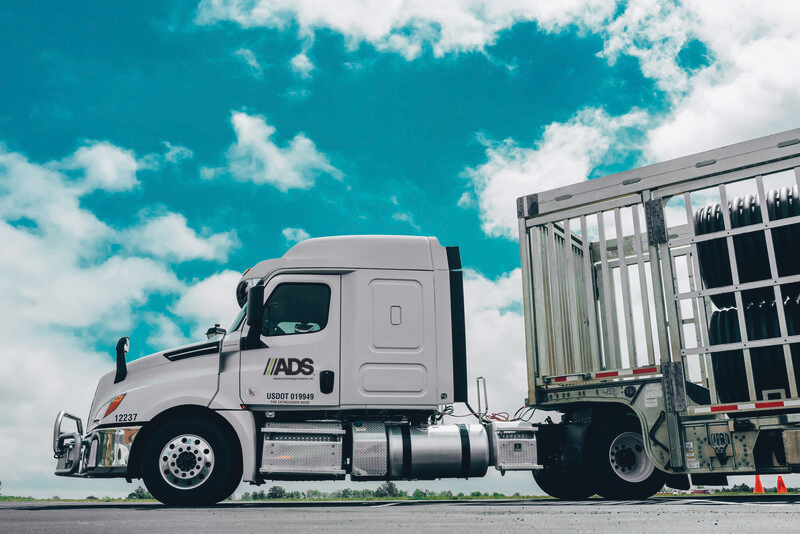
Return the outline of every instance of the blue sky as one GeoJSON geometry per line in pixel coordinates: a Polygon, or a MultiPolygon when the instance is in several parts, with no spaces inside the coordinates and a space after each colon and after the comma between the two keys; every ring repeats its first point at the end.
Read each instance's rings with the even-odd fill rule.
{"type": "MultiPolygon", "coordinates": [[[[228,22],[199,26],[193,23],[194,10],[154,2],[147,11],[139,4],[88,8],[75,14],[74,6],[34,12],[22,4],[3,17],[4,32],[14,53],[6,64],[0,109],[7,147],[41,163],[63,158],[87,141],[102,140],[133,151],[138,157],[164,151],[164,141],[190,149],[194,157],[163,170],[141,173],[141,186],[113,195],[94,195],[83,204],[101,218],[120,226],[132,226],[142,206],[156,205],[184,214],[194,226],[236,230],[242,245],[231,251],[228,264],[242,270],[262,257],[281,254],[287,244],[279,238],[282,226],[301,226],[313,236],[369,232],[437,234],[444,242],[462,244],[465,262],[492,276],[508,271],[517,261],[515,249],[485,236],[476,223],[476,210],[457,209],[456,202],[471,186],[463,173],[485,161],[485,144],[511,138],[523,145],[533,145],[547,124],[567,121],[579,107],[602,107],[616,116],[636,107],[660,108],[663,97],[650,80],[642,78],[635,61],[625,58],[612,66],[596,55],[603,39],[568,32],[542,33],[535,21],[516,24],[479,52],[462,52],[436,58],[429,44],[411,61],[396,53],[380,53],[364,42],[350,52],[342,35],[324,28],[315,32],[313,46],[298,42],[296,24],[281,30],[242,27],[228,22]],[[261,117],[276,130],[271,141],[282,147],[301,131],[342,175],[339,182],[322,173],[313,188],[283,193],[273,187],[237,183],[228,176],[203,182],[200,169],[219,166],[235,137],[231,124],[232,111],[261,117]],[[306,77],[291,68],[291,60],[305,48],[314,68],[306,77]],[[75,21],[67,28],[62,24],[66,17],[75,21]]],[[[192,265],[187,274],[199,276],[207,266],[192,265]]]]}
{"type": "MultiPolygon", "coordinates": [[[[436,235],[444,245],[460,245],[467,273],[467,320],[476,332],[468,337],[471,375],[486,374],[496,406],[516,410],[526,392],[518,377],[525,372],[514,203],[515,197],[797,126],[800,109],[795,5],[776,2],[682,2],[579,0],[564,2],[312,2],[215,0],[111,3],[8,2],[0,10],[0,237],[6,246],[0,265],[3,322],[14,338],[0,351],[0,402],[16,408],[0,414],[0,477],[6,491],[41,495],[86,491],[53,479],[48,451],[51,418],[64,407],[84,416],[97,378],[112,367],[111,351],[118,336],[131,335],[131,359],[200,337],[213,322],[228,323],[237,309],[232,288],[240,273],[262,259],[280,256],[299,239],[329,235],[366,233],[436,235]]],[[[124,492],[125,487],[94,484],[96,493],[124,492]]]]}

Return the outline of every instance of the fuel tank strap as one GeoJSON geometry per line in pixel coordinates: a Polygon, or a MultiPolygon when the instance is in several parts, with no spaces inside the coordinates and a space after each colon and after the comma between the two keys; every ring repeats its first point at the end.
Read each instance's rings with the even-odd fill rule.
{"type": "Polygon", "coordinates": [[[460,435],[462,452],[461,457],[461,465],[459,477],[462,478],[468,478],[470,470],[471,463],[470,442],[468,428],[463,424],[458,424],[460,435]]]}
{"type": "Polygon", "coordinates": [[[411,473],[412,461],[411,444],[410,429],[408,425],[401,425],[401,434],[403,447],[402,462],[402,479],[411,479],[411,473]]]}

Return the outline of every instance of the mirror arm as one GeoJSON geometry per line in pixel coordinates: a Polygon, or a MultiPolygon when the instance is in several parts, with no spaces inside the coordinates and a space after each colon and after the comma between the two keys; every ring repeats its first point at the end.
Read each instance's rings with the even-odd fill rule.
{"type": "Polygon", "coordinates": [[[116,344],[116,373],[114,381],[115,384],[124,380],[127,376],[126,355],[129,348],[129,337],[121,337],[116,344]]]}

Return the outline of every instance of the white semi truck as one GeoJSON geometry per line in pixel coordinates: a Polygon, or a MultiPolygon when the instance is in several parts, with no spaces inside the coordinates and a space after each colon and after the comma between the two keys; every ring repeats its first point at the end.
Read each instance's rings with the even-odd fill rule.
{"type": "Polygon", "coordinates": [[[800,129],[520,198],[517,203],[522,271],[529,392],[523,409],[506,422],[476,411],[476,424],[443,423],[455,403],[467,403],[467,366],[460,252],[429,237],[354,236],[311,239],[295,245],[281,258],[262,262],[245,272],[235,292],[242,310],[230,329],[210,328],[208,341],[160,352],[126,364],[127,337],[117,342],[117,368],[99,381],[84,432],[80,418],[61,412],[56,419],[53,440],[58,476],[142,478],[149,491],[166,505],[211,504],[227,498],[242,480],[256,484],[269,480],[390,480],[482,477],[489,470],[530,470],[542,490],[561,499],[581,499],[596,494],[613,499],[650,497],[664,485],[725,484],[727,475],[800,472],[800,399],[795,371],[800,362],[800,211],[800,129]],[[527,423],[530,408],[561,412],[542,423],[527,423]],[[76,432],[61,430],[65,418],[75,420],[76,432]]]}

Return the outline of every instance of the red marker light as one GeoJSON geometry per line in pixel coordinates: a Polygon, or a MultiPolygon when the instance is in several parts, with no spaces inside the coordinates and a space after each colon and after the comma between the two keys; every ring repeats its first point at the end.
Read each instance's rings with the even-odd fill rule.
{"type": "Polygon", "coordinates": [[[106,417],[115,411],[124,398],[126,394],[122,394],[111,401],[103,417],[106,417]]]}

